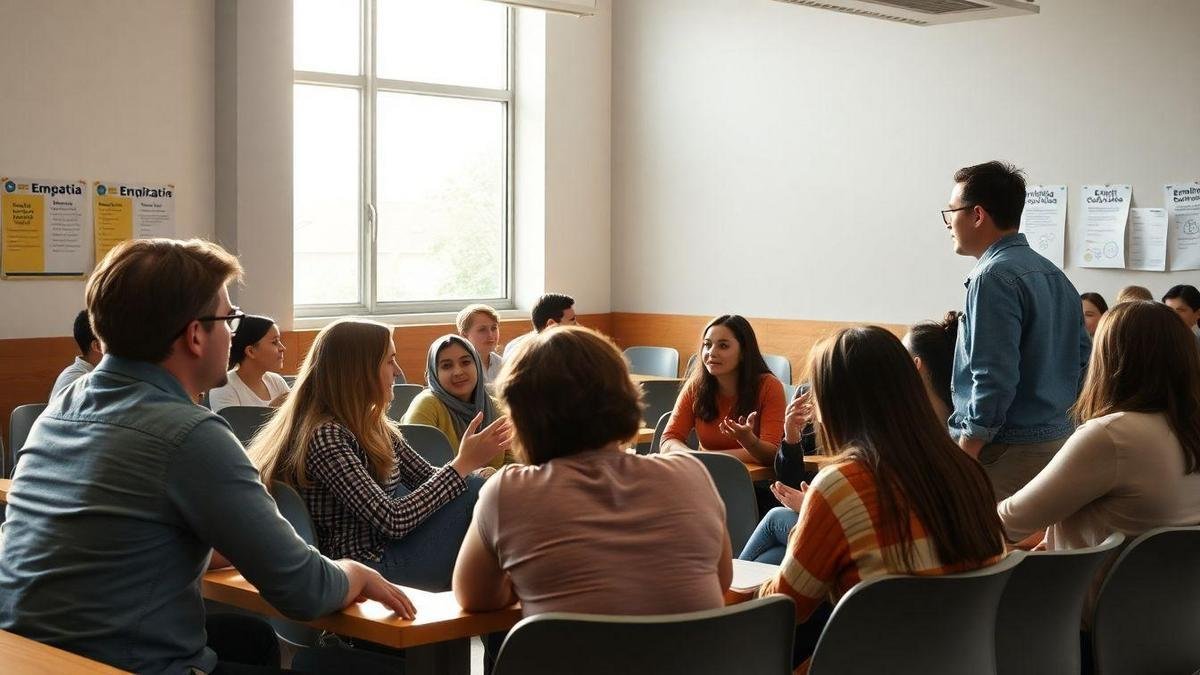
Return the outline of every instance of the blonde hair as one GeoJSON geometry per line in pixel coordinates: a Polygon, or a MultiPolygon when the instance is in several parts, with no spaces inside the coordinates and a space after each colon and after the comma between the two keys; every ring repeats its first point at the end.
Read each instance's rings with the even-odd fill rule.
{"type": "Polygon", "coordinates": [[[388,400],[383,396],[379,373],[390,346],[391,328],[379,322],[347,319],[338,321],[328,326],[318,334],[302,365],[294,386],[286,400],[270,421],[253,438],[248,449],[249,456],[260,472],[265,484],[278,480],[296,487],[308,487],[310,483],[306,471],[307,457],[313,434],[323,423],[336,422],[353,434],[366,457],[369,472],[381,484],[390,477],[395,465],[393,442],[399,435],[398,427],[387,416],[388,400]]]}
{"type": "Polygon", "coordinates": [[[459,334],[464,337],[466,333],[472,326],[472,318],[476,313],[481,313],[487,316],[492,320],[499,323],[499,317],[496,311],[488,305],[479,303],[469,305],[459,312],[456,318],[456,327],[459,334]]]}
{"type": "Polygon", "coordinates": [[[1149,301],[1155,300],[1152,294],[1147,288],[1136,285],[1130,285],[1121,289],[1113,305],[1125,302],[1142,300],[1149,301]]]}

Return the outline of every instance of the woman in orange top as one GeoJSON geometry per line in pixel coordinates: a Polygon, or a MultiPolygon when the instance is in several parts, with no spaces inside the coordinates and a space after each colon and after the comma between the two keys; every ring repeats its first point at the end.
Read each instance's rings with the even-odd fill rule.
{"type": "Polygon", "coordinates": [[[726,452],[743,461],[771,465],[782,440],[785,402],[782,383],[771,373],[761,354],[753,328],[746,319],[738,315],[722,315],[712,320],[702,333],[701,359],[702,367],[695,368],[682,390],[663,435],[662,448],[663,452],[687,450],[686,439],[694,428],[702,450],[726,452]]]}

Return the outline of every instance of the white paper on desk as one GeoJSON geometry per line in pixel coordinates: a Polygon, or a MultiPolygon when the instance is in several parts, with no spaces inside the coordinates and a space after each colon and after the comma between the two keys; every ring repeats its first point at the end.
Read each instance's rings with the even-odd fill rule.
{"type": "Polygon", "coordinates": [[[1035,185],[1027,186],[1025,206],[1021,216],[1020,231],[1025,234],[1032,249],[1062,269],[1064,265],[1065,231],[1067,211],[1067,185],[1035,185]]]}
{"type": "Polygon", "coordinates": [[[1083,185],[1080,201],[1084,236],[1081,260],[1082,267],[1121,269],[1125,267],[1125,235],[1132,192],[1132,185],[1083,185]]]}
{"type": "Polygon", "coordinates": [[[1164,201],[1169,221],[1169,253],[1170,267],[1171,271],[1200,269],[1200,182],[1164,186],[1164,201]]]}
{"type": "Polygon", "coordinates": [[[749,592],[755,590],[768,580],[774,578],[780,569],[778,565],[745,560],[733,559],[733,577],[730,589],[737,592],[749,592]]]}
{"type": "Polygon", "coordinates": [[[1132,208],[1130,212],[1128,258],[1127,270],[1162,271],[1166,270],[1167,234],[1168,219],[1166,210],[1161,208],[1132,208]]]}

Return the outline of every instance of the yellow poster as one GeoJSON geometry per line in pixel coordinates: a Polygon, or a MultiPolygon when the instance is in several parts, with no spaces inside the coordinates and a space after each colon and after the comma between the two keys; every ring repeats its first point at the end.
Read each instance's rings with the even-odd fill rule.
{"type": "Polygon", "coordinates": [[[87,217],[86,182],[8,177],[0,177],[0,272],[6,278],[78,277],[90,270],[90,251],[87,245],[90,223],[87,217]]]}
{"type": "Polygon", "coordinates": [[[115,246],[123,240],[174,236],[174,185],[149,185],[106,182],[95,182],[93,193],[95,235],[95,255],[98,262],[115,246]]]}

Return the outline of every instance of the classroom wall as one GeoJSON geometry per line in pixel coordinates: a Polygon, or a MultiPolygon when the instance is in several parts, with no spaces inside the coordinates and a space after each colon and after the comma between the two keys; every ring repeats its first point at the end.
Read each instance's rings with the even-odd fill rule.
{"type": "MultiPolygon", "coordinates": [[[[2,0],[0,8],[0,174],[69,179],[167,182],[175,184],[178,236],[213,236],[213,171],[214,107],[213,98],[214,24],[212,0],[107,0],[103,3],[79,1],[2,0]]],[[[74,314],[83,307],[82,280],[40,281],[0,281],[0,338],[70,335],[74,314]]]]}
{"type": "MultiPolygon", "coordinates": [[[[1037,16],[918,28],[764,0],[617,0],[613,15],[613,250],[613,316],[631,312],[713,315],[730,311],[761,317],[907,323],[962,306],[963,281],[974,260],[956,256],[938,210],[945,207],[956,168],[998,157],[1025,167],[1031,183],[1067,183],[1070,190],[1068,242],[1079,242],[1076,201],[1083,183],[1133,183],[1135,206],[1162,206],[1163,183],[1200,179],[1200,41],[1200,4],[1191,0],[1045,0],[1037,16]]],[[[1154,273],[1081,269],[1069,252],[1067,272],[1080,291],[1099,291],[1110,299],[1125,284],[1143,284],[1159,294],[1175,283],[1199,283],[1200,272],[1154,273]]]]}

